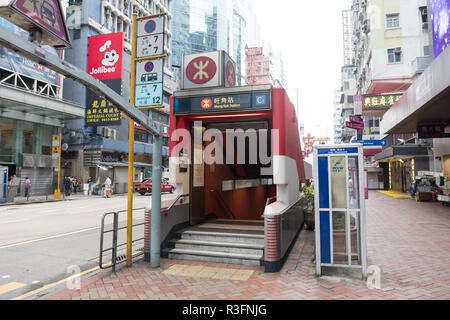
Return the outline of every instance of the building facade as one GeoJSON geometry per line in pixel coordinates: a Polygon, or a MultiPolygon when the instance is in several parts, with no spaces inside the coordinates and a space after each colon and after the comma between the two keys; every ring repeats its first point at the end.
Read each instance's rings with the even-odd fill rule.
{"type": "MultiPolygon", "coordinates": [[[[24,181],[28,176],[32,183],[31,196],[53,194],[57,184],[57,162],[52,160],[52,137],[57,134],[64,126],[64,120],[84,117],[84,107],[77,103],[62,100],[62,78],[56,73],[37,63],[23,57],[18,54],[0,46],[0,103],[2,107],[0,111],[0,167],[8,167],[9,177],[15,174],[20,180],[19,194],[24,195],[24,181]]],[[[0,27],[5,28],[19,37],[27,39],[28,33],[0,17],[0,27]]],[[[49,46],[44,45],[45,50],[53,54],[60,54],[49,46]]]]}
{"type": "MultiPolygon", "coordinates": [[[[176,87],[172,79],[172,53],[171,49],[172,37],[171,29],[172,17],[170,10],[172,0],[128,0],[104,1],[70,1],[67,13],[67,21],[70,34],[72,38],[73,48],[65,51],[65,60],[82,69],[86,69],[89,51],[88,44],[89,37],[104,34],[124,32],[124,47],[122,89],[122,95],[128,98],[130,94],[131,50],[131,39],[132,17],[133,13],[137,13],[139,17],[162,13],[167,13],[165,28],[165,46],[164,51],[167,56],[164,67],[164,96],[163,103],[166,109],[142,111],[152,119],[165,124],[169,123],[169,107],[170,97],[176,87]]],[[[129,133],[129,122],[127,118],[121,118],[121,125],[105,127],[90,127],[85,125],[85,119],[66,121],[62,140],[70,146],[63,154],[63,175],[77,176],[80,181],[85,182],[90,177],[98,183],[102,182],[107,174],[112,178],[116,193],[126,192],[127,182],[127,161],[129,133]]],[[[135,170],[134,181],[139,182],[146,178],[151,176],[153,139],[151,135],[137,125],[135,125],[135,170]]],[[[82,105],[86,105],[87,89],[69,79],[64,79],[64,99],[75,102],[82,105]]],[[[168,156],[168,137],[164,140],[163,161],[167,166],[168,156]]]]}
{"type": "MultiPolygon", "coordinates": [[[[428,20],[427,18],[428,6],[427,0],[354,0],[352,5],[353,19],[353,47],[356,69],[355,73],[357,93],[363,97],[362,115],[365,123],[364,140],[388,141],[386,148],[394,148],[405,151],[416,150],[422,158],[424,154],[428,154],[429,141],[424,141],[417,139],[417,135],[383,135],[380,129],[380,123],[386,111],[397,103],[401,97],[430,63],[430,55],[431,51],[428,20]],[[398,145],[406,145],[418,147],[406,149],[398,145]]],[[[406,192],[409,187],[408,177],[414,176],[406,173],[412,170],[411,154],[401,154],[384,152],[382,147],[380,143],[377,147],[366,148],[365,152],[366,160],[366,168],[370,170],[369,185],[387,189],[391,187],[398,191],[406,192]],[[403,183],[387,183],[389,175],[390,181],[395,180],[400,176],[403,183]],[[396,156],[385,156],[383,155],[396,154],[396,156]]],[[[428,162],[417,159],[415,169],[419,167],[418,163],[428,162]]],[[[430,166],[419,166],[424,170],[430,166]]]]}

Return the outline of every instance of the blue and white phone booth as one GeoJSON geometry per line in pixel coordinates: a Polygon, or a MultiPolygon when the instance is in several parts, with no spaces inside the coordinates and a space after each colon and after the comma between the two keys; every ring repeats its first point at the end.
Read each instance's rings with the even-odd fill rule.
{"type": "Polygon", "coordinates": [[[314,147],[314,177],[315,201],[316,249],[316,274],[322,276],[322,267],[361,268],[363,280],[367,277],[366,223],[365,214],[365,178],[364,169],[363,146],[359,144],[350,145],[320,145],[314,147]]]}
{"type": "Polygon", "coordinates": [[[8,180],[8,168],[6,167],[0,167],[0,203],[5,203],[6,201],[7,194],[8,180]]]}

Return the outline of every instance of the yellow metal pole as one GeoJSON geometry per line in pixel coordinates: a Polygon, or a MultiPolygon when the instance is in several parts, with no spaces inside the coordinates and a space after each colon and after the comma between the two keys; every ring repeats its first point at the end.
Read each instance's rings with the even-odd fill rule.
{"type": "MultiPolygon", "coordinates": [[[[132,266],[132,246],[133,206],[134,180],[134,143],[135,125],[134,120],[130,119],[129,122],[129,146],[128,169],[128,211],[127,234],[127,266],[130,267],[132,266]]],[[[137,36],[137,31],[138,27],[137,22],[137,14],[134,13],[133,16],[132,35],[131,39],[132,43],[132,53],[130,93],[130,104],[135,106],[136,69],[136,58],[137,36]]]]}

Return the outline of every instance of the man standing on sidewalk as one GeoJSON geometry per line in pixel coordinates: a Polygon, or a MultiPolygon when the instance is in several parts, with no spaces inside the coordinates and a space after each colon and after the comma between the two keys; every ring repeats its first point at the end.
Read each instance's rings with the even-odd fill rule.
{"type": "Polygon", "coordinates": [[[105,188],[105,196],[106,198],[110,198],[111,196],[111,188],[112,182],[109,176],[106,176],[106,179],[104,184],[105,188]]]}

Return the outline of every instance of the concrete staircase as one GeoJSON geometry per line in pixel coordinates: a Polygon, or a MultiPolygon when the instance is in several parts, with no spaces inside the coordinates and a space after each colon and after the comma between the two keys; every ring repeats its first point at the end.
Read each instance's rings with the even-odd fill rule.
{"type": "Polygon", "coordinates": [[[264,221],[258,221],[217,220],[211,220],[204,224],[183,230],[177,233],[176,238],[169,241],[169,247],[163,250],[162,256],[169,259],[188,260],[251,266],[259,266],[262,264],[264,255],[264,221]]]}

